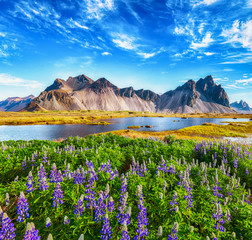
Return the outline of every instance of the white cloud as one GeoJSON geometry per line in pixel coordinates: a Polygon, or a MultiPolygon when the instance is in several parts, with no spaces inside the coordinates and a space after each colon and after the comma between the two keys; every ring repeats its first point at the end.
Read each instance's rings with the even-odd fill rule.
{"type": "Polygon", "coordinates": [[[146,59],[150,58],[156,55],[157,53],[156,52],[152,53],[149,53],[137,52],[138,55],[141,56],[146,59]]]}
{"type": "Polygon", "coordinates": [[[122,48],[129,50],[132,50],[137,48],[137,45],[134,43],[135,39],[134,37],[129,36],[125,34],[117,34],[117,37],[114,39],[111,40],[119,47],[122,48]]]}
{"type": "Polygon", "coordinates": [[[194,1],[195,3],[194,2],[193,7],[196,7],[203,4],[203,5],[207,5],[208,6],[215,3],[219,1],[220,0],[200,0],[198,1],[194,1]]]}
{"type": "Polygon", "coordinates": [[[109,52],[102,52],[101,54],[104,56],[113,55],[109,52]]]}
{"type": "Polygon", "coordinates": [[[115,10],[114,9],[114,0],[89,0],[85,1],[87,5],[86,6],[88,17],[88,18],[93,18],[99,20],[104,16],[104,12],[109,11],[115,10]]]}
{"type": "Polygon", "coordinates": [[[11,75],[2,73],[1,75],[0,73],[0,85],[9,86],[15,86],[31,88],[35,89],[40,88],[44,86],[43,84],[37,81],[25,80],[21,78],[16,77],[11,75]]]}
{"type": "Polygon", "coordinates": [[[207,56],[211,56],[215,54],[214,52],[205,52],[203,53],[207,56]]]}
{"type": "Polygon", "coordinates": [[[6,35],[5,33],[1,32],[0,31],[0,36],[3,37],[7,36],[6,35]]]}
{"type": "Polygon", "coordinates": [[[231,89],[244,89],[244,87],[240,87],[234,84],[231,84],[224,86],[224,88],[231,89]]]}
{"type": "Polygon", "coordinates": [[[239,20],[235,20],[233,23],[232,27],[228,29],[223,29],[221,35],[222,36],[228,40],[224,43],[230,43],[234,45],[234,47],[237,43],[239,47],[242,46],[243,48],[247,48],[251,50],[252,52],[252,20],[248,20],[245,22],[240,22],[239,20]]]}
{"type": "Polygon", "coordinates": [[[201,42],[196,42],[196,44],[193,40],[190,47],[190,48],[195,49],[195,50],[199,48],[205,48],[209,46],[211,42],[212,43],[214,41],[211,36],[213,35],[209,32],[207,32],[205,36],[202,40],[201,42]]]}
{"type": "Polygon", "coordinates": [[[234,71],[234,70],[230,68],[226,68],[224,69],[223,70],[223,71],[228,72],[234,71]]]}
{"type": "Polygon", "coordinates": [[[185,34],[185,29],[181,27],[175,27],[174,33],[178,35],[182,35],[185,34]]]}
{"type": "Polygon", "coordinates": [[[76,26],[80,28],[88,30],[89,28],[86,26],[82,25],[75,21],[73,21],[76,26]]]}
{"type": "Polygon", "coordinates": [[[238,80],[235,81],[236,84],[242,84],[244,86],[249,84],[252,83],[252,78],[248,78],[250,79],[247,78],[246,79],[242,79],[238,80]]]}
{"type": "Polygon", "coordinates": [[[252,0],[247,0],[247,6],[248,8],[252,8],[252,0]]]}

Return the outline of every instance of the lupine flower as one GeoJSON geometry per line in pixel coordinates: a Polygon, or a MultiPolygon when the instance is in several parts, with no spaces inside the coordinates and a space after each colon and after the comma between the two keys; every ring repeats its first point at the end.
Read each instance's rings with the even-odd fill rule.
{"type": "Polygon", "coordinates": [[[28,214],[29,206],[27,199],[25,197],[24,193],[22,192],[21,191],[20,196],[17,203],[17,214],[18,216],[17,221],[22,222],[27,218],[31,217],[30,216],[29,212],[28,214]]]}
{"type": "Polygon", "coordinates": [[[48,236],[47,240],[53,240],[53,239],[51,232],[48,236]]]}
{"type": "Polygon", "coordinates": [[[215,213],[213,213],[213,218],[217,219],[216,220],[216,223],[214,228],[218,230],[219,228],[219,231],[223,232],[225,231],[225,227],[224,229],[223,225],[225,222],[225,220],[221,217],[223,217],[222,208],[221,210],[221,205],[216,203],[215,206],[215,213]]]}
{"type": "Polygon", "coordinates": [[[106,212],[105,209],[106,211],[106,204],[102,201],[104,200],[103,197],[103,192],[101,191],[98,193],[99,197],[97,203],[95,205],[95,212],[94,221],[98,223],[99,222],[101,221],[106,212]]]}
{"type": "Polygon", "coordinates": [[[15,176],[17,177],[13,180],[16,182],[18,181],[19,177],[20,176],[15,176]]]}
{"type": "Polygon", "coordinates": [[[49,182],[52,183],[56,183],[57,181],[57,171],[58,173],[56,166],[55,162],[54,164],[53,162],[52,169],[50,172],[51,172],[49,178],[50,179],[49,182]]]}
{"type": "Polygon", "coordinates": [[[34,224],[32,223],[27,223],[27,225],[26,232],[24,236],[24,240],[40,240],[40,236],[38,234],[38,230],[36,230],[34,224]]]}
{"type": "Polygon", "coordinates": [[[45,163],[49,162],[48,161],[47,158],[48,160],[47,154],[45,152],[44,154],[42,162],[45,163]]]}
{"type": "Polygon", "coordinates": [[[104,220],[101,232],[101,239],[103,240],[107,240],[112,238],[112,234],[111,227],[109,221],[108,214],[106,214],[104,220]]]}
{"type": "Polygon", "coordinates": [[[22,169],[24,172],[27,168],[27,165],[26,158],[25,158],[22,163],[22,169]]]}
{"type": "Polygon", "coordinates": [[[30,171],[28,176],[27,183],[26,184],[27,188],[26,192],[29,193],[35,190],[35,187],[34,189],[33,185],[35,182],[33,180],[32,172],[30,171]]]}
{"type": "Polygon", "coordinates": [[[112,197],[109,198],[111,199],[109,199],[107,207],[109,212],[113,212],[111,211],[115,210],[114,205],[114,201],[112,197]]]}
{"type": "Polygon", "coordinates": [[[249,174],[249,172],[247,167],[245,172],[248,176],[249,174]]]}
{"type": "Polygon", "coordinates": [[[125,221],[123,225],[122,238],[121,236],[120,240],[130,240],[130,236],[128,235],[128,231],[126,222],[125,221]]]}
{"type": "Polygon", "coordinates": [[[13,223],[12,224],[11,220],[6,213],[3,213],[1,219],[2,219],[0,223],[1,227],[0,232],[0,240],[8,240],[15,239],[16,233],[15,235],[15,230],[16,230],[13,223]]]}
{"type": "Polygon", "coordinates": [[[8,206],[10,202],[9,197],[9,193],[6,193],[5,202],[7,206],[8,206]]]}
{"type": "Polygon", "coordinates": [[[177,234],[178,230],[178,226],[179,226],[177,222],[175,222],[173,226],[172,231],[170,235],[168,235],[168,240],[177,240],[178,239],[177,234]]]}
{"type": "Polygon", "coordinates": [[[65,177],[69,174],[67,173],[70,173],[70,164],[68,163],[65,170],[63,170],[63,174],[64,172],[63,177],[65,177]]]}
{"type": "Polygon", "coordinates": [[[70,223],[70,219],[66,216],[64,218],[64,224],[66,225],[70,223]]]}
{"type": "Polygon", "coordinates": [[[46,227],[48,228],[51,224],[51,219],[48,217],[47,216],[46,223],[46,227]]]}
{"type": "Polygon", "coordinates": [[[160,237],[164,234],[163,233],[162,226],[159,226],[157,236],[160,237]]]}
{"type": "Polygon", "coordinates": [[[60,204],[62,204],[65,202],[61,199],[63,199],[63,190],[62,192],[60,183],[57,183],[57,184],[54,191],[53,197],[52,201],[53,200],[52,208],[53,207],[57,206],[56,207],[58,208],[60,204]]]}
{"type": "Polygon", "coordinates": [[[138,187],[138,191],[137,195],[139,198],[138,206],[139,210],[139,213],[137,218],[138,220],[138,226],[137,231],[136,229],[137,235],[132,239],[135,240],[140,240],[144,238],[144,236],[148,236],[149,233],[147,227],[146,227],[148,224],[147,211],[145,207],[144,208],[144,203],[142,189],[142,185],[139,185],[138,187]]]}
{"type": "Polygon", "coordinates": [[[125,217],[125,211],[127,203],[128,194],[127,189],[127,182],[126,178],[123,177],[122,180],[123,183],[122,184],[120,191],[121,192],[119,202],[119,212],[117,216],[118,220],[119,223],[122,224],[124,223],[125,217]]]}
{"type": "Polygon", "coordinates": [[[169,203],[171,206],[171,208],[169,209],[171,212],[176,211],[176,205],[178,204],[176,200],[177,198],[177,193],[175,190],[173,197],[173,198],[169,203]]]}
{"type": "Polygon", "coordinates": [[[74,214],[78,215],[76,216],[78,217],[82,216],[82,214],[84,210],[83,202],[84,196],[83,194],[82,194],[78,201],[78,204],[76,205],[75,206],[74,214]]]}

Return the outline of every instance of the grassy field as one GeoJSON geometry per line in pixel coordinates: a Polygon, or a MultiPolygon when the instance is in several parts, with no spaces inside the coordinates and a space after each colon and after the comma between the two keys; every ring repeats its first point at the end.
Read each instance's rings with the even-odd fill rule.
{"type": "Polygon", "coordinates": [[[16,125],[51,124],[110,124],[105,120],[112,118],[135,117],[178,117],[189,118],[193,117],[204,118],[252,118],[252,114],[226,114],[208,113],[204,114],[200,113],[190,114],[168,114],[145,112],[121,111],[112,111],[90,110],[79,110],[77,111],[54,111],[32,112],[0,112],[0,125],[16,125]]]}
{"type": "Polygon", "coordinates": [[[238,123],[229,123],[228,125],[224,125],[210,124],[206,123],[202,125],[189,127],[178,130],[157,132],[147,131],[122,130],[114,131],[112,132],[117,135],[124,136],[132,138],[143,138],[156,137],[162,139],[168,135],[174,135],[178,139],[204,139],[211,138],[234,137],[244,137],[244,138],[252,136],[252,121],[248,122],[238,123]]]}

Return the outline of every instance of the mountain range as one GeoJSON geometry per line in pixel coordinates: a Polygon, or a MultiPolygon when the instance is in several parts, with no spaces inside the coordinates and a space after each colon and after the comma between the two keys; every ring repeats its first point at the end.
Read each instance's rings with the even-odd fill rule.
{"type": "Polygon", "coordinates": [[[240,101],[240,102],[237,101],[230,104],[230,106],[234,109],[239,112],[246,113],[252,113],[252,108],[250,108],[250,107],[245,101],[241,100],[240,101]]]}
{"type": "MultiPolygon", "coordinates": [[[[61,79],[57,79],[49,86],[35,98],[32,96],[27,97],[27,107],[23,104],[25,100],[23,100],[18,104],[25,107],[24,110],[28,111],[51,110],[85,110],[90,109],[95,110],[118,111],[126,110],[135,111],[144,111],[170,113],[170,112],[177,113],[213,112],[230,113],[236,111],[230,107],[228,96],[222,86],[215,83],[211,75],[204,78],[200,78],[197,82],[189,80],[183,85],[178,87],[174,90],[168,91],[163,94],[158,94],[150,90],[134,90],[133,87],[121,88],[117,87],[105,78],[100,78],[95,81],[85,75],[80,75],[76,77],[70,77],[66,80],[61,79]]],[[[6,100],[2,102],[2,111],[17,111],[22,108],[7,107],[3,107],[6,100]]],[[[8,102],[5,106],[10,105],[8,102]]]]}
{"type": "Polygon", "coordinates": [[[16,111],[20,111],[20,110],[25,108],[35,97],[33,95],[29,95],[29,96],[23,98],[17,97],[10,97],[2,101],[0,101],[0,111],[11,111],[15,112],[16,111]]]}

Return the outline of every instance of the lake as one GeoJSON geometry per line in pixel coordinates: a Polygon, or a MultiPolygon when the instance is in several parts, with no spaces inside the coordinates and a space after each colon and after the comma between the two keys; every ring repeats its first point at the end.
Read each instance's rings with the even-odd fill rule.
{"type": "Polygon", "coordinates": [[[138,130],[143,131],[156,131],[175,130],[191,126],[200,125],[206,122],[210,123],[221,124],[225,124],[221,121],[244,122],[250,120],[248,119],[211,118],[191,118],[185,119],[170,117],[171,118],[151,117],[132,117],[130,118],[123,118],[109,119],[105,121],[112,123],[109,125],[80,125],[82,124],[75,125],[71,124],[63,125],[32,125],[10,126],[0,126],[0,141],[11,140],[30,140],[34,139],[47,140],[51,140],[63,138],[66,138],[70,136],[78,136],[82,137],[86,136],[90,134],[110,131],[123,129],[127,129],[128,126],[141,126],[150,125],[154,128],[142,128],[138,130]]]}

